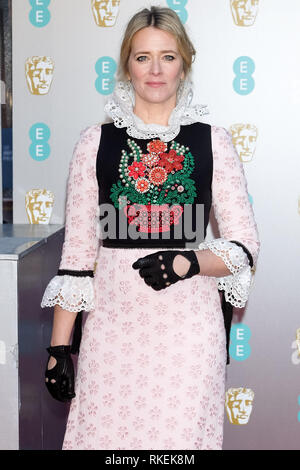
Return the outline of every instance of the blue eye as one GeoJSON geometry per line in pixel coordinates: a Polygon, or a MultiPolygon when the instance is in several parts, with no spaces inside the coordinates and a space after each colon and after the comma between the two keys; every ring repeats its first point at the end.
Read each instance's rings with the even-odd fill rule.
{"type": "MultiPolygon", "coordinates": [[[[147,58],[147,56],[140,56],[135,59],[139,62],[144,62],[147,58]]],[[[175,57],[171,55],[167,55],[163,57],[166,58],[167,61],[171,61],[175,60],[175,57]]]]}

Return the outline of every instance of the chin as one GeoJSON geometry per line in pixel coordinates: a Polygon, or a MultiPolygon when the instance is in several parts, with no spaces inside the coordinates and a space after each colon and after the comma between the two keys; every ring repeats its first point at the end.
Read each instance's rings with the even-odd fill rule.
{"type": "Polygon", "coordinates": [[[148,90],[147,93],[144,94],[144,99],[147,99],[148,101],[155,102],[157,103],[166,101],[172,97],[176,92],[176,91],[173,93],[166,93],[166,90],[152,89],[154,90],[148,90]]]}

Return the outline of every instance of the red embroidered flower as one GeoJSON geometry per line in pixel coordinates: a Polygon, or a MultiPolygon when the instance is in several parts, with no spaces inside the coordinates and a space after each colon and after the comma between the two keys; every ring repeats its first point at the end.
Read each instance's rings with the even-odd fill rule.
{"type": "Polygon", "coordinates": [[[157,186],[162,184],[166,181],[167,177],[167,172],[164,168],[160,167],[156,167],[151,170],[149,174],[149,178],[152,183],[157,186]]]}
{"type": "Polygon", "coordinates": [[[148,191],[149,189],[149,181],[147,179],[143,178],[138,178],[135,185],[135,188],[138,192],[143,193],[148,191]]]}
{"type": "Polygon", "coordinates": [[[147,149],[149,153],[155,153],[157,154],[165,152],[167,149],[167,144],[159,140],[153,140],[147,144],[147,149]]]}
{"type": "Polygon", "coordinates": [[[134,161],[128,168],[129,172],[129,176],[131,176],[135,179],[136,179],[140,176],[144,176],[144,172],[146,168],[144,164],[143,163],[134,161]]]}
{"type": "Polygon", "coordinates": [[[175,150],[170,150],[169,154],[165,153],[161,154],[159,164],[165,168],[168,173],[172,171],[173,170],[181,170],[183,165],[179,162],[181,162],[185,159],[183,155],[177,155],[175,150]]]}

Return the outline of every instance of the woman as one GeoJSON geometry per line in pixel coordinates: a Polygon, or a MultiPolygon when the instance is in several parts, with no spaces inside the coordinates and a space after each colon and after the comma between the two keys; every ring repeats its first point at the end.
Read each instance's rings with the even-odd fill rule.
{"type": "Polygon", "coordinates": [[[72,400],[62,449],[222,449],[226,364],[226,333],[218,288],[232,305],[244,306],[249,294],[252,274],[250,264],[256,264],[259,248],[258,235],[243,169],[229,135],[225,129],[202,123],[198,120],[205,111],[201,106],[190,107],[192,91],[189,76],[195,51],[177,15],[172,9],[154,7],[139,12],[130,20],[121,46],[120,65],[121,77],[105,109],[114,122],[88,128],[82,134],[74,152],[69,173],[65,239],[58,274],[48,284],[41,306],[54,306],[54,319],[46,382],[49,392],[60,401],[72,400]],[[89,311],[83,331],[74,393],[72,363],[69,342],[76,315],[81,310],[89,311]],[[103,208],[117,208],[120,217],[115,224],[109,218],[109,232],[105,239],[103,224],[100,248],[96,228],[103,208]],[[202,229],[205,238],[211,204],[213,205],[221,237],[209,242],[199,241],[198,236],[202,229]],[[121,237],[120,230],[125,218],[127,225],[127,237],[121,237]],[[176,232],[183,220],[189,230],[176,232]],[[204,208],[200,222],[196,207],[204,208]]]}

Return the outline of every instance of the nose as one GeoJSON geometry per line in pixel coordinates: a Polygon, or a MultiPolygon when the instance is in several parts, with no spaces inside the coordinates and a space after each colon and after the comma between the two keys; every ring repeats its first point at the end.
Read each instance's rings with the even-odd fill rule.
{"type": "Polygon", "coordinates": [[[251,0],[247,0],[245,6],[245,12],[249,14],[250,12],[251,14],[251,6],[252,2],[251,0]]]}
{"type": "Polygon", "coordinates": [[[240,412],[244,414],[246,411],[246,407],[244,402],[243,401],[240,405],[240,412]]]}
{"type": "Polygon", "coordinates": [[[46,74],[44,69],[42,69],[40,73],[40,80],[41,82],[45,82],[46,80],[46,74]]]}
{"type": "Polygon", "coordinates": [[[151,62],[151,72],[153,75],[157,75],[161,73],[161,66],[159,58],[154,57],[151,62]]]}
{"type": "Polygon", "coordinates": [[[40,209],[40,214],[41,216],[45,216],[46,214],[46,204],[45,202],[41,204],[40,209]]]}
{"type": "Polygon", "coordinates": [[[245,150],[249,150],[250,147],[249,142],[249,138],[246,138],[244,141],[244,148],[245,150]]]}
{"type": "Polygon", "coordinates": [[[112,13],[112,0],[108,0],[107,6],[106,9],[107,7],[107,12],[110,13],[112,13]]]}

